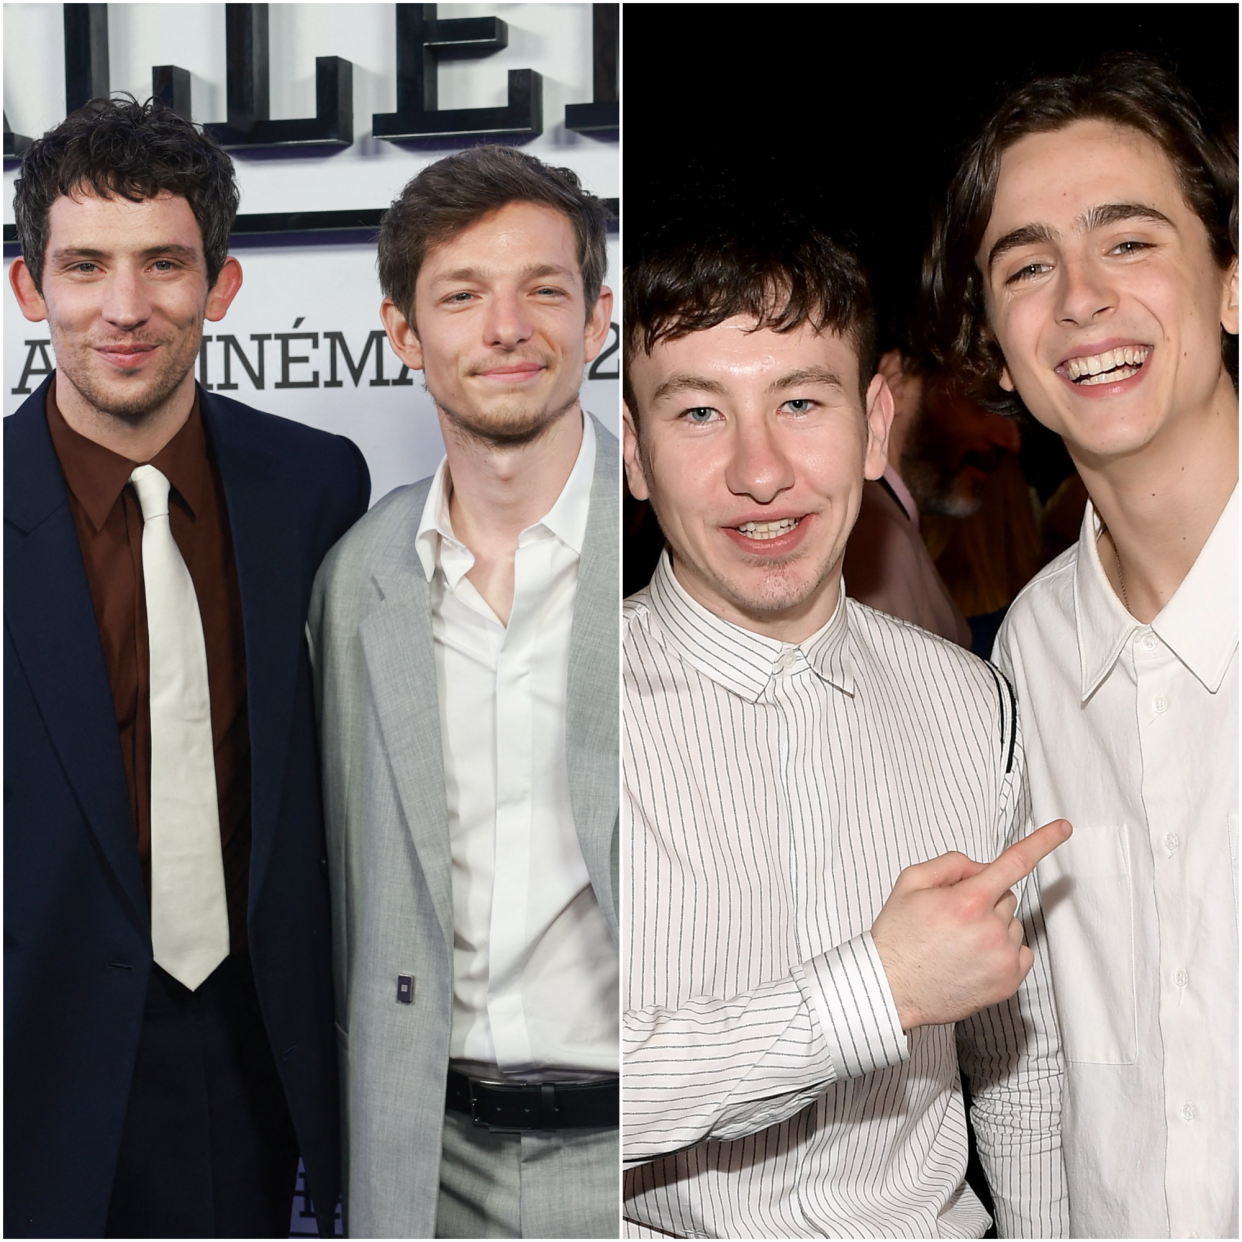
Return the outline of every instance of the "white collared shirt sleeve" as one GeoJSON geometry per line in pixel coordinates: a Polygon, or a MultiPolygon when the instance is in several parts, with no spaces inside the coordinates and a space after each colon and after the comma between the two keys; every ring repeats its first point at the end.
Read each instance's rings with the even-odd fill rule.
{"type": "MultiPolygon", "coordinates": [[[[623,1209],[627,1236],[799,1237],[804,1236],[982,1236],[988,1216],[962,1179],[967,1154],[954,1026],[926,1027],[904,1034],[869,930],[902,868],[956,849],[988,862],[1006,845],[1017,815],[1009,758],[1013,702],[996,672],[951,644],[844,598],[826,628],[796,647],[741,630],[706,612],[679,587],[665,557],[648,587],[626,603],[623,636],[624,1003],[623,1150],[627,1160],[623,1209]]],[[[1008,1219],[1037,1236],[1064,1234],[1064,1178],[1054,1108],[1041,1106],[1028,1122],[1023,1110],[1057,1092],[1055,1057],[1033,1065],[1020,1007],[996,1009],[971,1038],[994,1056],[982,1089],[995,1130],[990,1153],[1008,1181],[1008,1219]]],[[[1022,1003],[1037,1011],[1032,1030],[1054,1030],[1047,990],[1032,986],[1022,1003]]]]}

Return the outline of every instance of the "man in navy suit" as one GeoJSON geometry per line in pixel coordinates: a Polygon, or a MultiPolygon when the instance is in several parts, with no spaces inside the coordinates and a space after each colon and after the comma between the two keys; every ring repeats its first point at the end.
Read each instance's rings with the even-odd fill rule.
{"type": "Polygon", "coordinates": [[[287,1236],[299,1152],[323,1232],[331,1233],[339,1182],[338,1092],[332,1010],[328,888],[305,625],[311,583],[322,556],[367,507],[370,477],[352,443],[199,390],[192,374],[205,319],[220,320],[241,285],[241,267],[226,251],[238,200],[230,158],[191,124],[157,103],[95,100],[35,143],[25,158],[14,204],[22,250],[9,275],[24,316],[49,324],[58,370],[5,424],[5,1235],[10,1236],[287,1236]],[[194,865],[174,866],[188,832],[196,833],[194,865]]]}

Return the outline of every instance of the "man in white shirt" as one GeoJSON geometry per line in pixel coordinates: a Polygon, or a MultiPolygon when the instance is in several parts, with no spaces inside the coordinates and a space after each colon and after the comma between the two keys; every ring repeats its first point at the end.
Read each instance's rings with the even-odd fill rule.
{"type": "Polygon", "coordinates": [[[623,1030],[627,1237],[983,1236],[989,1217],[964,1181],[968,1143],[958,1070],[959,1051],[974,1086],[974,1123],[1004,1235],[1063,1236],[1067,1220],[1059,1137],[1061,1067],[1034,884],[1010,891],[1069,831],[1063,820],[1030,834],[1012,692],[996,672],[954,644],[846,598],[839,567],[865,479],[882,474],[893,399],[875,367],[869,291],[858,261],[816,230],[788,220],[763,220],[732,234],[670,230],[625,270],[625,463],[632,492],[652,502],[669,545],[650,585],[626,602],[623,648],[623,798],[628,856],[623,1030]]]}
{"type": "Polygon", "coordinates": [[[347,1222],[352,1235],[411,1237],[616,1237],[618,1225],[617,806],[617,614],[619,445],[578,403],[584,365],[600,351],[609,329],[612,293],[603,286],[607,210],[566,171],[508,148],[485,146],[446,158],[419,173],[385,215],[379,249],[383,318],[394,352],[424,376],[437,408],[447,453],[433,479],[390,493],[334,548],[317,580],[310,621],[322,722],[339,1027],[345,1088],[347,1222]]]}
{"type": "Polygon", "coordinates": [[[1238,1232],[1237,639],[1238,400],[1225,356],[1237,334],[1236,139],[1215,136],[1192,99],[1169,71],[1141,57],[1120,57],[1079,76],[1037,80],[1016,93],[986,126],[950,190],[947,220],[930,270],[954,364],[977,375],[994,408],[1017,401],[1063,438],[1090,495],[1078,543],[1042,571],[1015,601],[997,640],[996,659],[1016,685],[1027,744],[1029,781],[1035,816],[1066,815],[1076,825],[1073,839],[1039,868],[1066,1062],[1065,1146],[1073,1233],[1093,1237],[1236,1237],[1238,1232]]]}

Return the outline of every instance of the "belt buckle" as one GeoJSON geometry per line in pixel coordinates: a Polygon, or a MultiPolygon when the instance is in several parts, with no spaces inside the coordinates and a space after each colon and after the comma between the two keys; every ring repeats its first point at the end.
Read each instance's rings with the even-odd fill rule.
{"type": "Polygon", "coordinates": [[[500,1133],[519,1134],[523,1132],[522,1128],[508,1127],[493,1123],[479,1116],[479,1102],[476,1098],[475,1090],[476,1086],[502,1088],[513,1087],[527,1085],[494,1080],[477,1079],[467,1075],[472,1124],[483,1127],[494,1133],[500,1133]]]}

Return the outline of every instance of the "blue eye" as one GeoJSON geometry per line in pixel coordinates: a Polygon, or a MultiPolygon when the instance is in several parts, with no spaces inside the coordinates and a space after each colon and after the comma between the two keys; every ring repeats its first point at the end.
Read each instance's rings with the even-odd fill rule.
{"type": "Polygon", "coordinates": [[[702,425],[712,421],[716,415],[716,411],[711,407],[692,407],[684,412],[684,415],[689,422],[696,425],[702,425]]]}
{"type": "Polygon", "coordinates": [[[815,402],[809,399],[791,399],[785,403],[786,407],[793,413],[798,414],[808,413],[814,408],[815,402]]]}

